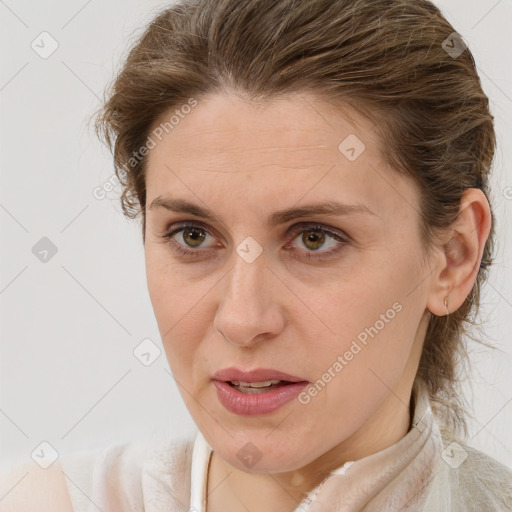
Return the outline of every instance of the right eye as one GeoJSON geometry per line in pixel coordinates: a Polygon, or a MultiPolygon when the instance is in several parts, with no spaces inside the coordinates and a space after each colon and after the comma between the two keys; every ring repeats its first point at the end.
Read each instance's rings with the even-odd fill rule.
{"type": "Polygon", "coordinates": [[[163,235],[163,238],[169,240],[169,244],[173,250],[180,254],[188,256],[199,256],[205,250],[210,250],[208,249],[201,249],[199,246],[209,237],[214,237],[207,229],[200,225],[187,223],[187,224],[174,225],[172,229],[163,235]]]}

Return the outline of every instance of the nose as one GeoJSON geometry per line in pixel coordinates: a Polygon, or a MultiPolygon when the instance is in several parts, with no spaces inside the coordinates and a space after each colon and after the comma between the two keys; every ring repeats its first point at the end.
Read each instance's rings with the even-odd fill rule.
{"type": "Polygon", "coordinates": [[[275,337],[283,330],[285,323],[285,316],[279,301],[279,294],[277,288],[279,281],[267,266],[263,253],[254,261],[250,263],[235,253],[233,266],[225,277],[224,285],[214,321],[214,326],[229,343],[243,347],[250,347],[264,340],[275,337]]]}

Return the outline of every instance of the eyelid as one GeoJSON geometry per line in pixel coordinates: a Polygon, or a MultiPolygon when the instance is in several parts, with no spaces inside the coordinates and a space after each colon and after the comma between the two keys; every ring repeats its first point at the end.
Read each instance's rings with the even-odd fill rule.
{"type": "MultiPolygon", "coordinates": [[[[338,242],[337,246],[328,250],[316,252],[316,251],[299,250],[305,259],[319,259],[333,256],[346,246],[353,243],[352,239],[348,235],[342,231],[314,221],[305,221],[294,224],[286,232],[286,237],[293,237],[285,244],[284,249],[288,251],[288,248],[295,239],[297,234],[307,231],[315,231],[322,232],[338,242]]],[[[176,223],[170,225],[161,236],[166,242],[173,245],[175,252],[195,257],[203,255],[205,251],[210,251],[213,247],[205,248],[188,248],[173,240],[174,236],[186,229],[195,227],[203,230],[212,237],[217,238],[216,231],[199,221],[184,221],[176,223]]]]}
{"type": "MultiPolygon", "coordinates": [[[[290,236],[293,235],[301,230],[311,229],[312,230],[317,229],[332,236],[342,238],[348,242],[352,241],[350,237],[343,231],[337,228],[332,228],[317,221],[303,221],[294,224],[289,227],[286,232],[286,236],[290,236]]],[[[224,238],[212,228],[200,221],[191,220],[174,223],[170,223],[164,230],[162,236],[170,236],[175,234],[182,229],[189,227],[197,227],[204,230],[212,236],[224,238]]]]}
{"type": "Polygon", "coordinates": [[[205,224],[200,221],[190,220],[192,221],[186,221],[171,223],[163,230],[161,237],[165,238],[169,238],[173,236],[179,232],[187,228],[195,227],[203,230],[211,236],[223,239],[223,238],[217,231],[205,224]]]}
{"type": "Polygon", "coordinates": [[[335,228],[331,228],[321,223],[312,221],[307,221],[294,224],[287,232],[287,236],[294,236],[298,233],[309,230],[313,231],[317,230],[329,235],[336,239],[340,239],[347,243],[351,241],[350,237],[343,231],[335,228]]]}
{"type": "Polygon", "coordinates": [[[204,231],[213,238],[219,238],[215,231],[199,221],[185,221],[172,224],[164,230],[164,233],[160,236],[166,243],[171,242],[175,245],[179,246],[178,251],[182,250],[182,252],[198,253],[202,251],[206,251],[212,248],[199,248],[201,249],[188,248],[172,240],[178,234],[189,228],[197,228],[204,231]]]}

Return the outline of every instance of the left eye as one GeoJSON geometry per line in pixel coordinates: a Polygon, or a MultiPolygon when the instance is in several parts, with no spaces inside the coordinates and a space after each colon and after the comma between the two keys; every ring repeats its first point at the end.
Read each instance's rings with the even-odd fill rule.
{"type": "Polygon", "coordinates": [[[344,241],[340,237],[329,232],[324,229],[318,228],[311,228],[300,231],[299,236],[293,240],[299,240],[303,244],[306,249],[313,251],[318,251],[321,247],[325,245],[326,240],[331,239],[330,248],[335,247],[340,244],[339,243],[344,241]],[[338,243],[335,242],[338,240],[338,243]]]}
{"type": "MultiPolygon", "coordinates": [[[[349,243],[347,237],[339,233],[330,230],[320,225],[297,225],[286,235],[295,237],[291,241],[299,240],[302,243],[308,258],[317,256],[311,253],[318,252],[320,257],[335,252],[341,247],[349,243]],[[319,251],[330,238],[331,244],[328,244],[327,250],[319,251]]],[[[198,250],[208,237],[215,239],[215,237],[209,230],[202,226],[193,224],[181,224],[162,236],[163,238],[170,241],[172,247],[176,252],[187,255],[196,256],[202,251],[198,250]],[[177,235],[181,235],[181,242],[176,241],[177,235]]],[[[286,244],[285,249],[289,249],[291,242],[286,244]]],[[[216,246],[222,246],[218,242],[216,246]]]]}

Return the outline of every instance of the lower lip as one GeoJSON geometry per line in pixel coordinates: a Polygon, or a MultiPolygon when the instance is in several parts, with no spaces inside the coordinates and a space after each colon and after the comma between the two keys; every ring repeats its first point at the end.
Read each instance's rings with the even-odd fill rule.
{"type": "Polygon", "coordinates": [[[241,392],[232,387],[226,382],[212,380],[217,389],[217,394],[220,401],[226,409],[233,413],[246,416],[253,416],[272,412],[294,399],[309,382],[305,381],[287,384],[271,390],[260,393],[255,393],[249,394],[241,392]]]}

